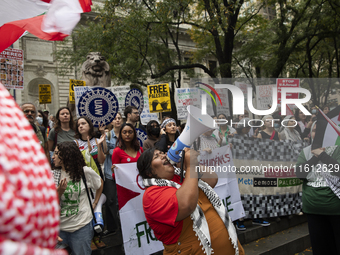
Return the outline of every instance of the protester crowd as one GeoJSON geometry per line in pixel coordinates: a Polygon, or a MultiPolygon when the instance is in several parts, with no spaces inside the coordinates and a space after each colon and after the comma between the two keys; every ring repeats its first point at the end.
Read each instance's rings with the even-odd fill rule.
{"type": "MultiPolygon", "coordinates": [[[[68,246],[74,254],[91,254],[91,251],[106,246],[101,240],[102,235],[116,234],[121,227],[118,212],[118,203],[114,170],[117,164],[137,162],[140,173],[157,179],[169,163],[165,157],[166,153],[179,136],[184,127],[170,117],[165,117],[160,124],[157,120],[152,120],[144,127],[140,122],[138,109],[133,106],[127,106],[124,112],[126,122],[118,112],[113,122],[106,126],[102,125],[95,129],[90,119],[83,116],[74,121],[71,112],[66,106],[58,110],[55,117],[46,111],[37,111],[33,103],[23,103],[21,108],[34,130],[53,169],[62,169],[62,171],[54,171],[55,181],[60,201],[61,212],[60,235],[60,247],[68,246]],[[105,212],[105,230],[94,237],[91,208],[94,209],[103,193],[106,197],[105,212]],[[137,138],[136,128],[146,131],[147,137],[142,147],[137,138]],[[92,200],[90,205],[88,199],[87,188],[91,189],[92,200]],[[149,172],[148,168],[161,169],[159,173],[149,172]],[[150,165],[155,159],[160,160],[159,165],[150,165]]],[[[206,151],[210,153],[215,149],[229,144],[232,149],[234,145],[229,142],[231,136],[250,137],[254,139],[268,139],[276,141],[304,141],[311,144],[315,134],[317,112],[312,111],[313,116],[307,116],[297,108],[293,115],[281,116],[279,111],[262,117],[263,126],[254,128],[249,125],[249,115],[248,111],[234,119],[221,112],[214,118],[228,120],[228,123],[219,125],[215,130],[210,130],[199,136],[190,148],[196,151],[206,151]]],[[[340,245],[334,241],[340,238],[340,215],[339,185],[333,177],[315,176],[309,179],[305,175],[296,177],[303,178],[303,212],[307,214],[314,254],[321,254],[325,243],[332,248],[335,255],[340,253],[340,245]],[[337,225],[337,232],[331,227],[326,229],[324,225],[337,225]],[[309,183],[322,183],[321,187],[309,183]],[[324,231],[328,232],[326,236],[320,237],[324,231]],[[329,209],[324,209],[330,204],[329,209]]],[[[169,209],[157,209],[158,215],[153,217],[150,208],[144,208],[148,222],[152,225],[157,238],[162,241],[165,247],[165,254],[170,254],[179,248],[181,231],[174,231],[169,226],[177,227],[179,222],[185,225],[196,224],[186,220],[195,209],[186,209],[185,203],[202,199],[200,194],[194,194],[186,200],[178,200],[178,204],[173,202],[173,192],[203,185],[200,181],[192,184],[188,182],[175,190],[161,188],[162,192],[171,194],[169,199],[159,202],[169,209]],[[163,220],[165,213],[172,213],[163,220]]],[[[327,164],[339,164],[340,157],[339,148],[311,150],[310,146],[301,152],[297,165],[316,164],[320,161],[327,164]]],[[[270,219],[252,219],[253,225],[270,226],[270,219]]],[[[235,239],[227,249],[238,250],[241,255],[244,248],[235,239]]],[[[146,197],[154,199],[159,189],[149,187],[146,197]]],[[[234,222],[236,230],[246,230],[243,220],[239,219],[234,222]]],[[[171,181],[174,175],[161,178],[169,181],[168,186],[177,186],[171,181]]],[[[227,231],[224,235],[233,237],[233,233],[225,222],[227,231]]],[[[206,217],[209,224],[212,216],[207,213],[206,217]]],[[[212,236],[212,243],[218,247],[216,240],[212,236]]],[[[192,175],[191,171],[187,168],[187,175],[192,175]]],[[[189,208],[197,208],[195,203],[189,208]]],[[[205,201],[209,204],[214,206],[213,202],[205,201]]],[[[191,233],[185,232],[189,236],[191,241],[191,233]]],[[[330,108],[325,107],[325,113],[330,108]]],[[[197,254],[188,252],[183,254],[197,254]]]]}

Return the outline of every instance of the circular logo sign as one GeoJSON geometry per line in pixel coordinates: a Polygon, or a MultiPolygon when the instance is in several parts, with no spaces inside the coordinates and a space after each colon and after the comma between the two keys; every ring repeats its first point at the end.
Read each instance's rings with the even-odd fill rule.
{"type": "Polygon", "coordinates": [[[119,106],[118,105],[118,101],[116,97],[110,90],[101,87],[97,87],[83,93],[83,94],[79,100],[78,106],[79,116],[86,116],[91,119],[94,126],[97,127],[102,123],[106,125],[112,122],[116,115],[118,111],[119,106]]]}
{"type": "Polygon", "coordinates": [[[125,107],[130,106],[135,106],[138,110],[140,115],[142,113],[144,105],[144,99],[142,93],[137,89],[131,89],[127,94],[125,100],[125,107]]]}
{"type": "Polygon", "coordinates": [[[137,138],[139,141],[141,147],[143,147],[143,143],[147,138],[147,134],[142,130],[137,128],[136,130],[137,134],[137,138]]]}

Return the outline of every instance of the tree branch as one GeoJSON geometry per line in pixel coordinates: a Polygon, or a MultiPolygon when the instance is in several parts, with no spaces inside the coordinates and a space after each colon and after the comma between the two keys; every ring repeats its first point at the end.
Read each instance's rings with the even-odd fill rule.
{"type": "Polygon", "coordinates": [[[211,77],[213,78],[215,77],[214,73],[210,71],[207,67],[201,64],[190,64],[186,65],[176,65],[169,67],[157,74],[151,75],[151,78],[154,79],[159,78],[163,76],[169,72],[169,71],[183,69],[200,68],[211,77]]]}

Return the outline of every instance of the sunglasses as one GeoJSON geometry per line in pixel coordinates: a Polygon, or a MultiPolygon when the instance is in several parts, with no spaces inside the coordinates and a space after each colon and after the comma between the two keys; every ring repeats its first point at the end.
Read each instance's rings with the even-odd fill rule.
{"type": "Polygon", "coordinates": [[[35,114],[35,111],[29,110],[24,110],[23,112],[26,114],[31,113],[31,114],[35,114]]]}

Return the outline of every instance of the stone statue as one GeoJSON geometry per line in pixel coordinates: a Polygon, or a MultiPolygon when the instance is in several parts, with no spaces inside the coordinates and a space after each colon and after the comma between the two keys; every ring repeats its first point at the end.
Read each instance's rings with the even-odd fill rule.
{"type": "Polygon", "coordinates": [[[91,86],[110,87],[111,85],[111,80],[110,69],[109,65],[105,60],[105,59],[101,54],[100,52],[90,52],[87,56],[87,60],[83,63],[82,68],[82,80],[86,81],[86,86],[91,86]]]}
{"type": "MultiPolygon", "coordinates": [[[[109,87],[111,86],[111,80],[110,69],[109,64],[105,61],[105,57],[102,56],[100,52],[90,52],[87,56],[87,60],[83,63],[82,68],[82,76],[81,80],[83,80],[86,82],[86,86],[90,86],[109,87]]],[[[67,105],[70,109],[72,113],[73,116],[76,117],[76,109],[75,104],[70,104],[68,101],[67,105]]]]}

